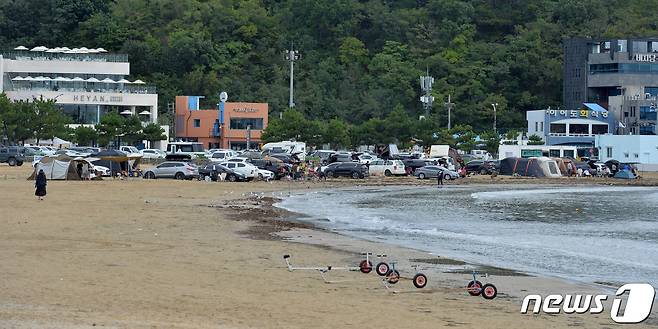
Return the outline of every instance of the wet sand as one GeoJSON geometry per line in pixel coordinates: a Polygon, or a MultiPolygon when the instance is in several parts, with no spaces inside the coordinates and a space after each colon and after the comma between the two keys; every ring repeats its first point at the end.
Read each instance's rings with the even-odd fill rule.
{"type": "MultiPolygon", "coordinates": [[[[599,315],[519,315],[520,295],[544,291],[567,293],[600,291],[600,287],[577,285],[557,279],[518,275],[515,271],[484,269],[493,275],[483,280],[496,283],[500,296],[491,301],[469,296],[463,288],[472,265],[382,243],[361,241],[286,220],[293,215],[271,207],[272,199],[292,191],[330,188],[353,185],[356,181],[345,179],[316,183],[217,183],[166,180],[146,181],[142,180],[78,182],[49,181],[47,200],[39,202],[34,196],[33,183],[24,179],[29,173],[29,168],[10,168],[3,164],[0,168],[0,278],[0,328],[345,328],[426,328],[449,327],[474,328],[562,328],[566,327],[595,328],[615,326],[606,313],[599,315]],[[331,271],[329,279],[343,282],[326,285],[316,271],[288,272],[281,256],[290,254],[295,265],[355,265],[364,249],[387,254],[389,260],[396,259],[404,278],[412,277],[411,263],[419,264],[429,277],[428,287],[417,291],[408,280],[403,280],[394,287],[400,294],[387,293],[376,274],[331,271]]],[[[417,180],[407,178],[359,180],[358,185],[419,184],[417,180]]],[[[459,183],[486,183],[487,178],[481,177],[459,183]]],[[[656,326],[655,315],[643,326],[656,326]]]]}

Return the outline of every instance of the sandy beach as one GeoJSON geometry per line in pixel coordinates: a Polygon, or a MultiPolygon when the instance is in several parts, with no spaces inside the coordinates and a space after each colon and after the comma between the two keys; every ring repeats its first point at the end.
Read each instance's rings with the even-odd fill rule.
{"type": "MultiPolygon", "coordinates": [[[[470,265],[421,252],[382,244],[357,240],[301,224],[282,221],[292,215],[270,207],[274,197],[306,190],[334,188],[354,183],[350,180],[289,184],[285,182],[219,183],[165,180],[142,180],[77,182],[49,181],[47,200],[39,202],[34,196],[33,182],[25,180],[31,168],[0,165],[0,227],[0,328],[346,328],[429,328],[448,327],[471,328],[599,328],[616,326],[605,312],[599,315],[543,315],[520,314],[520,298],[529,292],[592,293],[606,291],[601,287],[575,284],[557,279],[519,275],[512,270],[486,269],[498,287],[499,297],[494,300],[470,297],[462,287],[467,282],[470,265]],[[331,279],[344,281],[326,285],[316,272],[287,272],[282,256],[287,253],[300,265],[354,265],[364,249],[394,255],[400,262],[404,278],[413,275],[407,265],[415,263],[428,270],[430,283],[424,290],[415,290],[408,279],[394,287],[400,294],[388,293],[376,275],[351,272],[331,273],[331,279]]],[[[420,184],[417,180],[407,178],[390,180],[374,179],[357,184],[420,184]]],[[[653,315],[648,321],[635,327],[657,327],[657,318],[653,315]]],[[[500,180],[483,177],[471,180],[478,183],[496,183],[500,180]]],[[[648,184],[655,178],[645,178],[642,182],[648,184]]],[[[572,179],[568,184],[582,182],[572,179]]]]}

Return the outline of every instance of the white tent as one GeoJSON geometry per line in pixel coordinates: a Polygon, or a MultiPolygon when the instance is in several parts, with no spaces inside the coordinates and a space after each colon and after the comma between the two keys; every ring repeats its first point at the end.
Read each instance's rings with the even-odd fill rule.
{"type": "Polygon", "coordinates": [[[13,49],[16,50],[22,51],[26,50],[30,50],[26,47],[21,45],[22,46],[19,46],[13,49]]]}

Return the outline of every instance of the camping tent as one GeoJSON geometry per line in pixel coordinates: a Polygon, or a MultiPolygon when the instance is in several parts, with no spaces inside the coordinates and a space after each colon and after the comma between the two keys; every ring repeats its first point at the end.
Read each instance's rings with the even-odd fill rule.
{"type": "Polygon", "coordinates": [[[614,178],[623,179],[635,179],[636,177],[631,171],[627,170],[619,170],[614,176],[614,178]]]}
{"type": "Polygon", "coordinates": [[[116,174],[124,171],[127,172],[129,171],[129,165],[128,161],[132,159],[125,152],[117,150],[106,150],[99,152],[92,155],[92,156],[101,160],[94,161],[93,164],[106,167],[110,169],[112,176],[115,176],[116,174]]]}
{"type": "Polygon", "coordinates": [[[35,169],[32,174],[28,178],[28,180],[34,180],[39,171],[43,170],[48,180],[81,180],[81,178],[77,171],[77,167],[79,163],[85,163],[89,164],[88,160],[78,158],[74,159],[65,155],[61,155],[57,157],[44,157],[35,165],[35,169]]]}
{"type": "Polygon", "coordinates": [[[500,175],[515,175],[533,177],[560,177],[561,175],[557,163],[553,160],[547,157],[538,157],[526,158],[509,157],[500,161],[500,175]]]}

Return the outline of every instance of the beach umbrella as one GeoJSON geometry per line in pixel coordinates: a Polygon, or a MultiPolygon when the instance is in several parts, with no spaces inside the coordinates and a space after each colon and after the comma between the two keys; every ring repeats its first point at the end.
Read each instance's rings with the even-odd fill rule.
{"type": "Polygon", "coordinates": [[[120,114],[125,116],[132,115],[132,112],[130,110],[126,109],[127,110],[122,110],[124,111],[120,112],[120,114]]]}
{"type": "Polygon", "coordinates": [[[98,78],[92,77],[87,79],[84,81],[92,83],[97,83],[101,81],[97,79],[98,78]]]}
{"type": "Polygon", "coordinates": [[[148,111],[145,110],[141,112],[140,111],[139,115],[150,115],[152,114],[148,111]]]}
{"type": "Polygon", "coordinates": [[[61,47],[60,50],[64,52],[67,51],[68,51],[71,49],[67,47],[61,47]]]}
{"type": "Polygon", "coordinates": [[[106,78],[101,81],[101,82],[105,83],[109,83],[113,84],[117,82],[109,78],[106,78]]]}
{"type": "Polygon", "coordinates": [[[19,46],[14,48],[14,50],[22,51],[26,50],[30,50],[26,47],[21,45],[19,46]]]}
{"type": "Polygon", "coordinates": [[[104,52],[109,52],[103,48],[97,48],[96,50],[99,52],[106,53],[104,52]]]}
{"type": "Polygon", "coordinates": [[[70,80],[73,82],[85,82],[85,80],[79,77],[74,77],[74,78],[70,80]]]}
{"type": "Polygon", "coordinates": [[[10,80],[15,81],[23,81],[26,79],[20,76],[18,76],[13,78],[10,80]]]}
{"type": "Polygon", "coordinates": [[[37,46],[39,47],[35,47],[31,49],[30,50],[30,51],[41,52],[48,50],[48,48],[44,46],[37,46]]]}
{"type": "Polygon", "coordinates": [[[133,81],[132,83],[135,84],[145,84],[145,82],[142,82],[144,81],[138,79],[138,80],[133,81]]]}
{"type": "Polygon", "coordinates": [[[88,51],[89,49],[85,47],[82,47],[78,49],[81,51],[88,51]]]}
{"type": "Polygon", "coordinates": [[[27,81],[35,81],[33,77],[29,76],[26,77],[22,80],[27,81]]]}
{"type": "Polygon", "coordinates": [[[56,78],[52,80],[55,81],[62,82],[66,82],[71,81],[71,79],[67,77],[63,77],[59,76],[61,77],[56,77],[56,78]]]}
{"type": "Polygon", "coordinates": [[[88,52],[86,53],[92,54],[96,54],[100,52],[95,49],[90,49],[86,51],[88,52]]]}
{"type": "Polygon", "coordinates": [[[48,53],[57,53],[61,52],[61,49],[59,48],[52,48],[54,49],[49,49],[44,52],[48,53]]]}
{"type": "Polygon", "coordinates": [[[125,79],[124,77],[123,79],[122,79],[116,82],[119,83],[124,83],[128,84],[132,83],[130,81],[125,79]]]}

